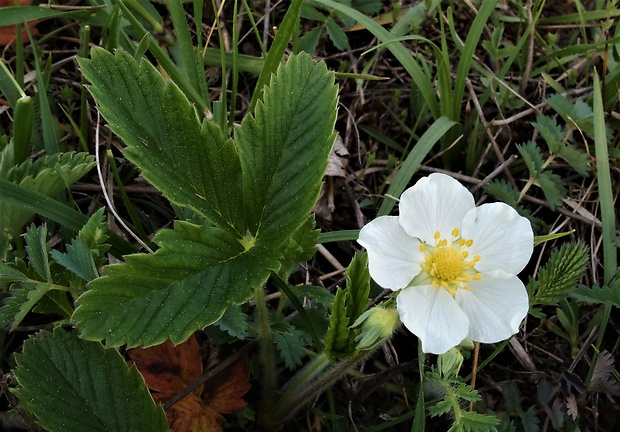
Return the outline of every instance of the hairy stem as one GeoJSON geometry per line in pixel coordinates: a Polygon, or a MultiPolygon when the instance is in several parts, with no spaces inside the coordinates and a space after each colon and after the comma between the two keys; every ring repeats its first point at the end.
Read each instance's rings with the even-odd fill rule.
{"type": "Polygon", "coordinates": [[[273,346],[273,341],[271,327],[268,315],[268,310],[266,302],[264,287],[258,286],[256,292],[256,310],[259,324],[258,331],[259,331],[261,360],[263,364],[263,370],[264,374],[262,378],[263,394],[262,402],[268,407],[273,401],[273,394],[276,382],[275,365],[273,346]]]}

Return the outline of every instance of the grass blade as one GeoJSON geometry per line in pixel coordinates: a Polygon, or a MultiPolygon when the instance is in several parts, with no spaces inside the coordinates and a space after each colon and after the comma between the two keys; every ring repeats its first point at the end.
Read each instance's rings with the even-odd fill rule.
{"type": "MultiPolygon", "coordinates": [[[[3,179],[0,179],[0,200],[19,207],[27,209],[41,216],[52,220],[74,231],[78,232],[89,219],[86,215],[40,193],[25,188],[3,179]]],[[[115,257],[120,258],[124,255],[137,252],[137,249],[131,244],[114,233],[110,233],[111,252],[115,257]]]]}
{"type": "Polygon", "coordinates": [[[248,111],[253,112],[257,102],[262,97],[263,89],[269,82],[271,75],[275,73],[282,59],[289,42],[299,20],[301,7],[304,0],[293,0],[287,12],[284,17],[264,63],[262,70],[257,82],[248,111]]]}
{"type": "Polygon", "coordinates": [[[383,43],[387,44],[387,47],[407,71],[412,78],[418,90],[427,104],[434,118],[437,119],[441,116],[438,98],[434,91],[434,86],[430,79],[408,50],[400,42],[392,43],[396,37],[389,32],[371,18],[356,10],[343,4],[337,3],[331,0],[316,0],[316,3],[320,4],[328,8],[337,10],[342,13],[354,19],[368,30],[383,43]]]}
{"type": "MultiPolygon", "coordinates": [[[[615,276],[617,265],[617,248],[615,243],[616,235],[614,202],[609,162],[608,145],[600,81],[595,69],[594,78],[593,101],[594,123],[594,134],[598,191],[601,213],[603,244],[603,254],[604,284],[610,283],[615,276]]],[[[611,304],[605,304],[602,317],[589,372],[586,381],[587,385],[591,380],[599,351],[610,316],[611,304]]]]}

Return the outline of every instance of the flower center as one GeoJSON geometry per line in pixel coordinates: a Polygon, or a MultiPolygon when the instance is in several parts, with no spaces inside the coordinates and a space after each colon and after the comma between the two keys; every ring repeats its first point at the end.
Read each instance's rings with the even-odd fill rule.
{"type": "Polygon", "coordinates": [[[459,237],[459,230],[456,228],[451,231],[451,238],[449,242],[447,238],[441,238],[441,234],[438,230],[434,235],[435,241],[435,245],[431,246],[425,243],[420,245],[420,250],[425,254],[425,260],[420,265],[423,271],[427,276],[432,284],[436,288],[443,287],[454,296],[458,288],[462,289],[471,290],[471,287],[466,284],[473,280],[481,280],[481,275],[475,268],[476,263],[480,260],[479,254],[468,260],[470,254],[468,249],[473,245],[473,240],[459,237]]]}
{"type": "Polygon", "coordinates": [[[432,267],[437,278],[443,281],[451,281],[457,278],[463,271],[465,267],[465,263],[464,260],[457,250],[450,248],[437,248],[432,255],[432,267]]]}

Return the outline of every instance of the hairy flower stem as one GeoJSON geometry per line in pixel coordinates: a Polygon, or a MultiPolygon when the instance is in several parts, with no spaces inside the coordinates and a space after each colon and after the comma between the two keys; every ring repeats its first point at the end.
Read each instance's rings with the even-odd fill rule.
{"type": "Polygon", "coordinates": [[[263,286],[258,286],[256,292],[256,309],[259,325],[260,351],[263,369],[262,385],[263,389],[262,403],[266,406],[270,406],[273,400],[273,394],[276,383],[275,362],[273,346],[273,341],[271,327],[268,315],[265,292],[263,286]]]}
{"type": "Polygon", "coordinates": [[[352,367],[370,355],[373,350],[362,351],[362,352],[351,358],[335,363],[329,360],[325,353],[318,354],[309,364],[290,380],[285,391],[276,403],[269,416],[269,423],[274,426],[280,425],[290,418],[295,412],[322,392],[332,383],[337,379],[342,376],[352,367]]]}

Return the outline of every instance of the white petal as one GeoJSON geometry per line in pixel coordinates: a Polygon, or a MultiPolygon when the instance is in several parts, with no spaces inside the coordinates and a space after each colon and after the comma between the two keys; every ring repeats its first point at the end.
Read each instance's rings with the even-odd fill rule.
{"type": "Polygon", "coordinates": [[[409,287],[401,291],[397,297],[397,307],[401,320],[406,327],[422,341],[422,350],[426,353],[441,354],[456,346],[467,336],[469,328],[469,321],[452,296],[443,288],[435,288],[431,285],[409,287]]]}
{"type": "Polygon", "coordinates": [[[453,228],[461,228],[463,218],[467,212],[475,207],[474,199],[471,193],[455,179],[444,174],[434,173],[427,177],[420,179],[417,183],[402,194],[399,206],[400,214],[399,221],[409,235],[419,238],[423,241],[433,244],[435,232],[439,230],[442,237],[449,239],[453,228]]]}
{"type": "Polygon", "coordinates": [[[514,275],[518,274],[528,262],[533,252],[533,231],[530,223],[526,218],[522,217],[511,207],[504,203],[492,203],[483,205],[468,213],[463,220],[462,237],[475,240],[470,250],[470,256],[480,255],[480,260],[476,265],[476,269],[481,272],[501,270],[514,275]]]}
{"type": "Polygon", "coordinates": [[[482,274],[482,280],[470,282],[471,290],[458,290],[455,297],[462,310],[468,317],[470,324],[468,336],[472,340],[484,343],[495,343],[506,339],[518,332],[519,326],[529,310],[529,303],[526,289],[521,281],[515,276],[509,275],[500,271],[482,274]]]}
{"type": "Polygon", "coordinates": [[[406,287],[421,270],[420,263],[424,262],[424,254],[419,250],[420,242],[407,234],[398,222],[398,216],[382,216],[370,222],[360,230],[358,242],[368,250],[370,276],[381,286],[388,289],[397,290],[406,287]]]}

